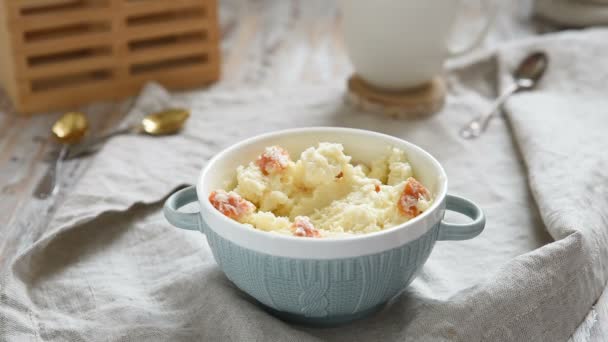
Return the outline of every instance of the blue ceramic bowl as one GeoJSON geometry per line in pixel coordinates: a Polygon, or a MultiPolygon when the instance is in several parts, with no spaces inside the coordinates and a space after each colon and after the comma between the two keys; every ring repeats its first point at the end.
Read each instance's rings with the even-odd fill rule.
{"type": "Polygon", "coordinates": [[[447,194],[447,178],[441,165],[430,155],[415,145],[393,137],[369,131],[341,128],[306,128],[276,132],[248,139],[221,152],[208,163],[202,172],[197,185],[176,192],[165,202],[164,213],[169,222],[179,228],[199,231],[205,234],[218,265],[232,282],[278,316],[287,320],[316,325],[333,325],[362,317],[377,309],[408,286],[427,259],[437,240],[463,240],[472,238],[481,233],[485,224],[484,214],[477,205],[463,198],[447,194]],[[434,194],[434,203],[426,212],[401,225],[382,231],[354,237],[338,238],[306,239],[264,232],[243,225],[224,216],[214,209],[207,199],[210,192],[231,183],[235,176],[236,167],[254,159],[265,146],[282,145],[293,155],[298,155],[302,150],[323,141],[343,143],[346,153],[358,161],[369,162],[385,152],[387,146],[399,147],[405,151],[417,178],[434,194]],[[471,218],[472,222],[465,224],[456,224],[442,221],[446,209],[461,213],[471,218]],[[182,213],[178,208],[193,202],[200,203],[200,213],[182,213]]]}

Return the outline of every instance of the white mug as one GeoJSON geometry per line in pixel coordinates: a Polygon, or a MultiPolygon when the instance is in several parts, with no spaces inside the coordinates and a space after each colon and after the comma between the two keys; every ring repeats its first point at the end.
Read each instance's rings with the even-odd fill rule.
{"type": "Polygon", "coordinates": [[[495,16],[495,8],[486,0],[481,0],[487,20],[483,28],[469,45],[457,50],[450,48],[448,42],[460,1],[453,0],[339,0],[342,16],[342,26],[348,54],[357,75],[371,85],[381,89],[396,90],[411,88],[423,85],[441,73],[446,58],[466,53],[478,46],[487,34],[495,16]]]}

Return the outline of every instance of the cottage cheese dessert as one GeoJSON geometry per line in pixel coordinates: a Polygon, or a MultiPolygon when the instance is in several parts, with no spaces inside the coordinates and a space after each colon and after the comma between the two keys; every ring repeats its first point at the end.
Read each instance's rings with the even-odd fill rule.
{"type": "Polygon", "coordinates": [[[210,194],[209,201],[220,212],[232,219],[260,230],[281,234],[312,238],[349,236],[374,232],[389,228],[410,220],[429,208],[433,200],[429,191],[416,179],[403,151],[396,148],[387,148],[386,154],[368,165],[353,164],[350,157],[346,155],[341,144],[325,142],[305,150],[297,161],[293,161],[287,151],[279,146],[268,146],[255,161],[237,168],[235,185],[228,190],[216,190],[210,194]]]}

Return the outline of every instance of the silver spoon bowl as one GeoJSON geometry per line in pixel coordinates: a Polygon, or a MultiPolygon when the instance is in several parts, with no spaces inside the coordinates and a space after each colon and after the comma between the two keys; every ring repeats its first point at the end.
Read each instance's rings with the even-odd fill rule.
{"type": "Polygon", "coordinates": [[[487,128],[491,120],[500,114],[499,110],[503,103],[513,94],[517,92],[530,90],[534,88],[545,72],[548,66],[549,59],[546,53],[542,52],[534,52],[526,57],[518,66],[514,73],[514,83],[509,87],[497,98],[488,112],[473,119],[460,130],[461,137],[467,139],[473,139],[479,137],[487,128]]]}

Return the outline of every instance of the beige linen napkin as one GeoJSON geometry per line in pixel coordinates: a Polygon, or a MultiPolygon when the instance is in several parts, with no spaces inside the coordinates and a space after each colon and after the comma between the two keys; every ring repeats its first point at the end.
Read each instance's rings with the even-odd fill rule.
{"type": "Polygon", "coordinates": [[[418,120],[397,120],[352,110],[342,104],[343,83],[313,85],[287,89],[214,90],[173,96],[157,85],[146,86],[129,118],[172,105],[187,104],[194,112],[183,134],[161,139],[138,136],[115,137],[95,156],[90,167],[51,222],[49,230],[15,258],[9,269],[3,270],[0,313],[0,340],[85,341],[353,340],[564,341],[580,323],[608,280],[608,140],[604,134],[608,127],[607,102],[604,95],[608,66],[607,31],[598,30],[546,36],[507,46],[493,53],[454,67],[449,76],[449,99],[441,114],[418,120]],[[173,229],[160,214],[161,200],[181,185],[194,183],[200,168],[217,151],[248,136],[284,128],[322,125],[355,127],[379,131],[412,141],[436,156],[448,171],[450,191],[481,203],[488,217],[485,233],[470,241],[438,243],[416,281],[382,311],[366,319],[335,328],[319,329],[290,325],[271,316],[229,282],[216,265],[203,234],[173,229]],[[507,104],[508,120],[494,120],[486,135],[475,141],[464,141],[456,135],[461,124],[487,109],[498,82],[503,88],[508,80],[508,72],[527,51],[545,49],[551,56],[551,69],[535,92],[515,95],[507,104]]]}

